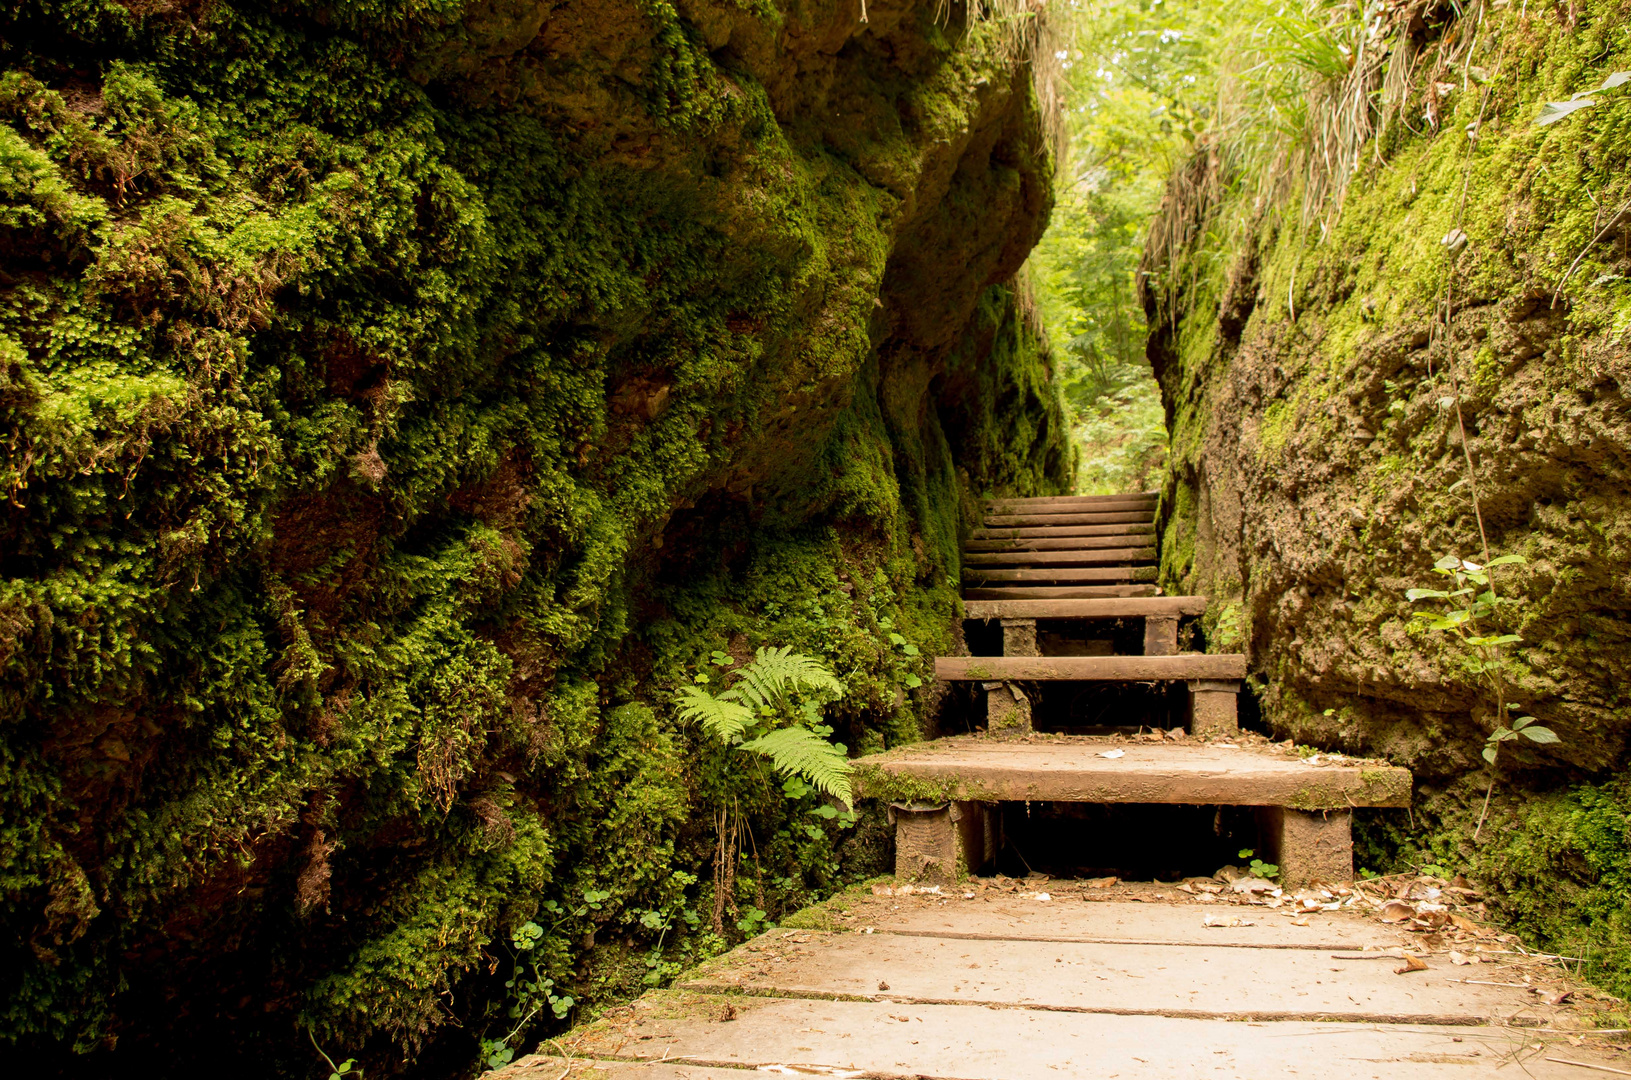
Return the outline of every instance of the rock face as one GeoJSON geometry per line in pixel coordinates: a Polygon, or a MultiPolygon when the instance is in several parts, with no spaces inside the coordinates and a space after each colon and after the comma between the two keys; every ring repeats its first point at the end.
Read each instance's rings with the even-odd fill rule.
{"type": "Polygon", "coordinates": [[[6,1038],[32,1053],[209,1062],[267,1076],[310,1070],[310,1041],[383,1072],[413,1059],[450,1074],[514,1025],[513,944],[537,959],[523,1005],[554,1013],[637,986],[710,902],[716,806],[739,806],[755,839],[725,909],[795,906],[867,861],[866,845],[674,719],[667,698],[715,658],[783,644],[824,657],[847,684],[834,736],[862,749],[910,737],[927,718],[922,658],[954,646],[958,541],[978,494],[1059,491],[1072,469],[1046,355],[1014,276],[1049,212],[1052,164],[1024,55],[1031,22],[900,0],[794,3],[685,0],[497,0],[483,4],[34,4],[0,21],[0,401],[6,443],[0,511],[0,950],[6,1038]]]}
{"type": "MultiPolygon", "coordinates": [[[[1539,938],[1603,961],[1598,977],[1631,986],[1631,928],[1615,895],[1626,879],[1624,762],[1631,721],[1631,579],[1624,573],[1631,533],[1631,435],[1628,258],[1626,105],[1611,96],[1553,126],[1534,123],[1543,101],[1566,99],[1631,64],[1609,5],[1591,4],[1566,18],[1531,10],[1495,17],[1470,59],[1464,27],[1418,20],[1397,39],[1424,58],[1399,119],[1368,145],[1342,201],[1310,198],[1304,173],[1273,206],[1252,202],[1259,177],[1233,177],[1217,149],[1207,148],[1175,179],[1148,263],[1151,350],[1172,425],[1172,472],[1165,495],[1164,581],[1214,598],[1204,625],[1209,648],[1248,653],[1265,725],[1278,735],[1389,756],[1421,777],[1416,857],[1474,868],[1497,885],[1508,911],[1539,938]],[[1451,554],[1482,562],[1488,553],[1525,557],[1496,578],[1503,595],[1516,599],[1486,630],[1522,635],[1504,668],[1516,706],[1557,731],[1558,746],[1504,744],[1492,826],[1470,841],[1487,777],[1479,755],[1494,724],[1493,698],[1463,650],[1414,622],[1406,589],[1440,587],[1434,560],[1451,554]]],[[[1401,854],[1394,821],[1374,817],[1366,827],[1376,860],[1401,854]]]]}

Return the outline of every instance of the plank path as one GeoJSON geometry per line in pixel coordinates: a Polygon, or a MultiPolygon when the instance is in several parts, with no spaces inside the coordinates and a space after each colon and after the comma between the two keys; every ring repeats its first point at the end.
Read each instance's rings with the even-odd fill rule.
{"type": "Polygon", "coordinates": [[[1290,917],[1269,908],[1201,904],[1163,884],[1096,895],[1077,882],[999,887],[974,882],[936,892],[852,892],[818,906],[681,977],[675,986],[613,1009],[493,1075],[496,1080],[745,1080],[756,1074],[951,1080],[1027,1080],[1073,1076],[1127,1080],[1298,1077],[1307,1080],[1457,1080],[1501,1076],[1570,1080],[1631,1074],[1631,1063],[1578,1033],[1590,1023],[1574,1003],[1552,1004],[1562,973],[1548,985],[1493,956],[1467,967],[1428,953],[1426,969],[1399,973],[1413,936],[1345,910],[1290,917]]]}

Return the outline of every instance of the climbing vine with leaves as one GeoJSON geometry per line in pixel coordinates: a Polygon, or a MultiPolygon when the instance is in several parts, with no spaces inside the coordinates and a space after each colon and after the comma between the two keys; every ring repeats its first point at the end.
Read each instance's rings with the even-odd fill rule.
{"type": "Polygon", "coordinates": [[[1474,837],[1478,838],[1488,810],[1501,745],[1523,739],[1539,744],[1554,744],[1560,741],[1556,733],[1529,716],[1512,717],[1512,691],[1509,675],[1511,660],[1508,649],[1524,640],[1518,634],[1502,633],[1490,627],[1498,612],[1520,603],[1512,597],[1499,595],[1492,582],[1493,569],[1524,564],[1523,556],[1504,555],[1480,564],[1448,555],[1435,562],[1434,571],[1448,579],[1449,589],[1411,588],[1405,595],[1410,602],[1434,601],[1439,609],[1414,612],[1418,625],[1429,631],[1446,634],[1461,649],[1463,665],[1486,686],[1495,725],[1487,736],[1482,754],[1489,767],[1489,782],[1474,837]]]}

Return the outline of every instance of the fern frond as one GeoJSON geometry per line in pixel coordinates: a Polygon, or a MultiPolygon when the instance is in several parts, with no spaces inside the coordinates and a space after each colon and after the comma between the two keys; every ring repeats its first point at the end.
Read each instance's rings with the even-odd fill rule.
{"type": "Polygon", "coordinates": [[[787,695],[798,690],[815,690],[841,697],[844,689],[842,684],[818,659],[793,652],[790,646],[757,649],[754,660],[739,671],[737,683],[721,697],[745,701],[754,708],[775,710],[783,704],[787,695]]]}
{"type": "Polygon", "coordinates": [[[799,776],[824,793],[851,805],[850,762],[838,747],[803,727],[792,726],[775,730],[742,744],[740,748],[764,755],[779,772],[799,776]]]}
{"type": "Polygon", "coordinates": [[[738,742],[755,719],[754,710],[738,701],[727,700],[728,693],[716,697],[697,686],[686,686],[681,688],[676,700],[681,718],[687,721],[698,721],[708,733],[728,744],[738,742]]]}

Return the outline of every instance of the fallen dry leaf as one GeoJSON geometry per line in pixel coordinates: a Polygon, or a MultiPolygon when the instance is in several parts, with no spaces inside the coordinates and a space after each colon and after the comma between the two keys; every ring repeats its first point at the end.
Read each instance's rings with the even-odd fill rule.
{"type": "Polygon", "coordinates": [[[1389,900],[1382,907],[1379,913],[1380,920],[1385,923],[1395,923],[1414,918],[1416,912],[1413,906],[1400,900],[1389,900]]]}
{"type": "Polygon", "coordinates": [[[1453,950],[1449,952],[1448,956],[1452,964],[1459,966],[1465,966],[1478,962],[1474,957],[1470,957],[1458,951],[1453,950]]]}
{"type": "Polygon", "coordinates": [[[1404,953],[1404,966],[1395,969],[1395,974],[1403,974],[1416,971],[1428,970],[1429,965],[1419,957],[1409,953],[1404,953]]]}
{"type": "Polygon", "coordinates": [[[1208,914],[1203,919],[1202,923],[1203,927],[1218,928],[1228,928],[1254,926],[1254,923],[1239,916],[1230,915],[1208,914]]]}
{"type": "Polygon", "coordinates": [[[1109,751],[1099,752],[1098,756],[1109,759],[1118,759],[1124,756],[1125,751],[1118,749],[1109,751]]]}
{"type": "Polygon", "coordinates": [[[1092,878],[1084,880],[1084,885],[1090,889],[1102,889],[1111,887],[1115,885],[1119,882],[1119,878],[1115,876],[1092,878]]]}
{"type": "Polygon", "coordinates": [[[1573,991],[1569,990],[1563,990],[1546,996],[1545,1000],[1547,1004],[1556,1006],[1564,1004],[1570,1001],[1573,996],[1573,991]]]}

